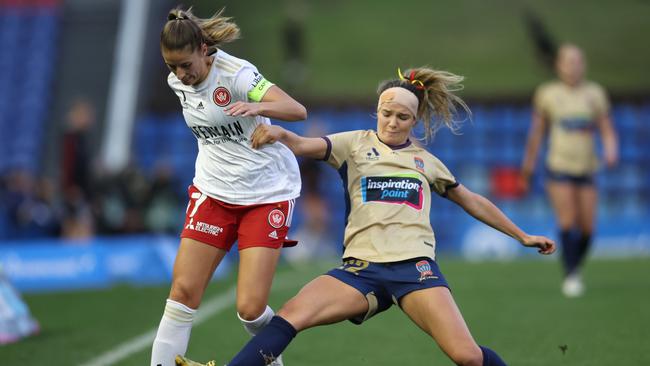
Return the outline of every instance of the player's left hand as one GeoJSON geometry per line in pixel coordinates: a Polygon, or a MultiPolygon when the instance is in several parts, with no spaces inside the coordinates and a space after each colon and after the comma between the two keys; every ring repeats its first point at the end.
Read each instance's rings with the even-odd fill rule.
{"type": "Polygon", "coordinates": [[[261,109],[260,103],[249,103],[238,101],[227,107],[223,109],[226,115],[236,117],[236,116],[251,117],[259,116],[261,109]]]}
{"type": "Polygon", "coordinates": [[[554,253],[556,249],[556,245],[554,241],[546,237],[542,236],[528,235],[522,239],[521,242],[524,246],[529,247],[537,247],[540,254],[548,255],[554,253]]]}

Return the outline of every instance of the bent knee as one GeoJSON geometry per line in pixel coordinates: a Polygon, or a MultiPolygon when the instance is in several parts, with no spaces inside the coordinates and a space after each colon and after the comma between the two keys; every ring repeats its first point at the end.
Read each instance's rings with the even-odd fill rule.
{"type": "Polygon", "coordinates": [[[236,308],[240,318],[247,321],[252,321],[260,317],[265,311],[267,306],[266,302],[256,301],[238,301],[236,308]]]}
{"type": "Polygon", "coordinates": [[[456,365],[463,366],[483,366],[483,355],[481,349],[477,346],[472,347],[467,347],[457,348],[448,353],[449,356],[456,365]]]}
{"type": "Polygon", "coordinates": [[[203,291],[197,290],[195,286],[189,286],[180,282],[173,282],[172,285],[169,297],[170,299],[185,305],[193,309],[197,309],[199,307],[203,293],[203,291]]]}

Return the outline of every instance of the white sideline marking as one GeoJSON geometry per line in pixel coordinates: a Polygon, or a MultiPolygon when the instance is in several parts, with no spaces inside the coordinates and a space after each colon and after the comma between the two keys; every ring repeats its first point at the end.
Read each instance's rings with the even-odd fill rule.
{"type": "MultiPolygon", "coordinates": [[[[157,331],[158,326],[140,335],[130,339],[120,344],[97,357],[79,365],[82,366],[108,366],[113,365],[135,353],[139,352],[146,348],[151,347],[157,331]]],[[[226,292],[208,299],[208,301],[202,304],[198,311],[193,323],[193,327],[198,326],[212,316],[222,311],[226,308],[234,304],[236,295],[236,285],[229,288],[226,292]]],[[[272,288],[276,290],[282,290],[299,285],[294,272],[292,280],[289,280],[290,276],[275,277],[274,283],[278,284],[272,288]]]]}
{"type": "MultiPolygon", "coordinates": [[[[99,356],[80,365],[83,366],[105,366],[112,365],[146,348],[151,346],[156,335],[157,331],[157,326],[144,333],[128,340],[99,356]]],[[[215,314],[234,304],[235,298],[235,292],[236,286],[233,286],[224,293],[211,298],[201,306],[194,321],[193,326],[198,326],[215,314]]]]}

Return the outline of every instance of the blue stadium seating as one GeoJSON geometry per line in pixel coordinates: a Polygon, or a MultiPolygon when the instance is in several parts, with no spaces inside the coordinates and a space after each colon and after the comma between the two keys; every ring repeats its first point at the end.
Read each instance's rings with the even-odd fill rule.
{"type": "MultiPolygon", "coordinates": [[[[55,1],[39,1],[4,2],[0,3],[0,50],[0,69],[3,73],[0,84],[0,176],[12,169],[17,168],[35,172],[39,171],[42,154],[44,130],[46,126],[51,90],[51,85],[56,57],[57,38],[60,18],[59,4],[55,1]]],[[[0,203],[0,239],[16,234],[10,224],[5,200],[0,203]]]]}
{"type": "Polygon", "coordinates": [[[56,42],[58,33],[60,14],[57,4],[53,2],[29,2],[0,5],[0,48],[11,52],[0,52],[0,68],[5,76],[0,79],[0,128],[3,132],[0,136],[0,173],[4,173],[8,168],[19,167],[34,171],[38,170],[42,153],[43,135],[51,92],[51,84],[56,56],[56,42]]]}
{"type": "MultiPolygon", "coordinates": [[[[457,135],[444,128],[437,133],[428,148],[446,164],[462,183],[474,191],[489,196],[491,192],[490,181],[491,170],[496,167],[519,167],[526,141],[531,115],[530,107],[509,105],[487,106],[480,105],[473,108],[473,119],[464,123],[457,135]]],[[[604,193],[598,217],[608,219],[629,217],[642,213],[647,215],[650,208],[650,148],[644,143],[650,135],[650,123],[642,123],[650,119],[650,105],[621,104],[614,107],[612,113],[621,141],[621,164],[612,171],[604,170],[598,174],[599,187],[604,193]]],[[[158,159],[169,159],[184,185],[192,179],[197,143],[179,114],[163,117],[143,117],[136,125],[134,143],[134,159],[144,168],[150,170],[158,159]]],[[[311,134],[315,131],[324,134],[357,129],[375,129],[375,121],[370,110],[357,109],[347,111],[322,109],[310,111],[310,121],[295,123],[276,122],[299,134],[311,134]]],[[[543,191],[542,157],[532,183],[532,194],[516,201],[492,197],[506,212],[534,221],[550,217],[550,208],[543,191]]],[[[330,206],[334,223],[344,222],[343,190],[337,172],[332,169],[323,169],[321,192],[330,206]]],[[[462,210],[444,199],[434,199],[431,217],[434,227],[444,228],[449,221],[462,218],[462,210]]],[[[436,234],[440,238],[448,234],[443,229],[436,234]]],[[[300,225],[300,218],[296,216],[295,224],[300,225]]]]}

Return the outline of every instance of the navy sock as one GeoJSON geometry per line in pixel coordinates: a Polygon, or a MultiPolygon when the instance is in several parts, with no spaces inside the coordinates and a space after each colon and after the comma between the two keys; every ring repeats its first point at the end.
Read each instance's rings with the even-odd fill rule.
{"type": "Polygon", "coordinates": [[[565,275],[570,275],[575,271],[579,264],[581,256],[580,255],[580,249],[579,238],[575,235],[576,233],[570,229],[560,231],[560,236],[562,247],[562,258],[565,275]]]}
{"type": "Polygon", "coordinates": [[[278,316],[274,316],[266,327],[265,327],[245,345],[243,349],[226,365],[231,366],[265,366],[276,357],[280,355],[296,335],[297,331],[291,324],[284,319],[278,316]]]}
{"type": "Polygon", "coordinates": [[[577,242],[578,244],[577,254],[578,258],[576,267],[579,267],[584,261],[588,253],[591,246],[591,234],[586,233],[582,233],[580,237],[577,242]]]}
{"type": "Polygon", "coordinates": [[[492,350],[488,348],[483,346],[478,346],[480,347],[483,354],[483,366],[507,366],[505,362],[492,350]]]}

